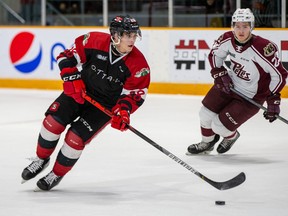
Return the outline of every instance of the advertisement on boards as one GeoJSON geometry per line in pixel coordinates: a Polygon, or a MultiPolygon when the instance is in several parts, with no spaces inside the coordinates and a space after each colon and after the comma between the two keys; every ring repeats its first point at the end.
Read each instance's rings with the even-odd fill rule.
{"type": "MultiPolygon", "coordinates": [[[[187,83],[212,83],[213,81],[210,75],[210,66],[208,60],[208,54],[215,40],[222,34],[229,29],[214,30],[196,29],[156,29],[142,28],[142,40],[136,42],[136,46],[140,49],[150,64],[152,82],[187,83]]],[[[71,47],[76,37],[91,31],[99,31],[108,32],[108,28],[46,28],[36,27],[24,28],[11,27],[7,28],[1,28],[0,35],[1,39],[0,43],[1,47],[0,52],[0,65],[1,69],[0,74],[0,79],[30,79],[59,80],[59,71],[56,60],[57,55],[65,49],[71,47]]],[[[283,30],[256,30],[252,33],[271,39],[279,48],[279,53],[285,67],[288,68],[288,46],[287,31],[283,30]]]]}
{"type": "Polygon", "coordinates": [[[65,49],[72,46],[74,39],[90,30],[86,29],[84,30],[61,29],[53,28],[55,29],[27,28],[19,29],[15,28],[5,32],[5,37],[2,35],[2,40],[1,44],[2,48],[0,52],[0,57],[2,60],[1,67],[0,78],[41,79],[59,79],[59,71],[56,60],[56,57],[65,49]]]}
{"type": "MultiPolygon", "coordinates": [[[[188,82],[192,80],[197,83],[207,83],[207,81],[212,80],[209,72],[210,70],[210,66],[208,60],[208,55],[211,47],[215,39],[213,34],[208,34],[204,31],[197,31],[189,32],[185,31],[175,31],[171,32],[170,46],[170,50],[172,50],[170,59],[170,68],[172,69],[170,72],[171,79],[177,82],[188,82]]],[[[214,33],[219,34],[223,33],[223,31],[218,31],[214,33]]]]}
{"type": "MultiPolygon", "coordinates": [[[[210,75],[210,70],[211,68],[209,64],[208,57],[211,48],[215,40],[217,40],[219,36],[223,34],[226,30],[209,30],[211,31],[199,30],[190,31],[184,30],[177,31],[171,31],[169,45],[171,52],[169,64],[171,69],[170,72],[170,79],[174,82],[185,82],[202,83],[206,83],[209,81],[214,82],[210,75]]],[[[288,40],[286,36],[287,31],[276,31],[271,38],[271,31],[267,31],[254,30],[253,34],[259,35],[265,38],[271,39],[278,46],[279,50],[280,59],[282,60],[284,66],[288,71],[288,40]]],[[[225,60],[229,63],[229,58],[225,60]]]]}

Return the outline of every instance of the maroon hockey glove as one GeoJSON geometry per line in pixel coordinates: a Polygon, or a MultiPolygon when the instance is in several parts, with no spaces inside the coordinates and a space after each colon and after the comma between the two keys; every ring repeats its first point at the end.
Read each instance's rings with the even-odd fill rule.
{"type": "Polygon", "coordinates": [[[267,108],[267,112],[266,110],[263,114],[265,119],[269,120],[270,123],[276,120],[276,115],[279,115],[280,111],[280,104],[281,100],[280,95],[281,97],[280,93],[276,93],[273,95],[271,95],[266,98],[267,108]]]}
{"type": "Polygon", "coordinates": [[[214,82],[217,88],[224,92],[228,94],[230,93],[230,88],[233,87],[233,83],[229,75],[228,76],[228,71],[222,66],[219,68],[214,68],[211,70],[211,74],[214,79],[214,82]]]}
{"type": "Polygon", "coordinates": [[[60,74],[63,81],[64,81],[63,86],[64,94],[73,98],[76,102],[80,104],[84,104],[84,99],[82,96],[82,91],[85,91],[85,86],[81,78],[81,73],[76,69],[78,68],[75,67],[71,68],[63,68],[60,74]]]}
{"type": "Polygon", "coordinates": [[[122,105],[117,104],[114,108],[113,106],[112,113],[115,115],[112,117],[111,126],[112,127],[121,131],[124,131],[128,129],[127,124],[131,123],[130,122],[130,115],[128,110],[124,109],[120,106],[122,105]]]}

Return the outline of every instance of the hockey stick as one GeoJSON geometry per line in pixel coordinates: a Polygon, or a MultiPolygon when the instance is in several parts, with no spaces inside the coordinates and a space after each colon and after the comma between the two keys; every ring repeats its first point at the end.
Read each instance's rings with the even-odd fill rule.
{"type": "MultiPolygon", "coordinates": [[[[267,108],[256,102],[240,92],[233,88],[230,88],[232,92],[233,92],[239,96],[243,98],[254,105],[261,109],[265,111],[267,111],[267,108]]],[[[279,115],[275,115],[275,117],[287,124],[288,124],[288,120],[287,120],[279,115]]]]}
{"type": "MultiPolygon", "coordinates": [[[[127,125],[128,129],[135,134],[143,139],[173,160],[199,177],[203,180],[219,190],[225,190],[233,188],[241,184],[245,181],[246,177],[244,172],[242,172],[233,178],[224,182],[217,182],[210,179],[205,176],[196,170],[176,156],[164,148],[159,145],[143,134],[130,125],[128,123],[127,125]]],[[[83,92],[82,97],[87,101],[102,111],[109,116],[112,117],[113,115],[110,110],[104,107],[90,96],[83,92]]]]}

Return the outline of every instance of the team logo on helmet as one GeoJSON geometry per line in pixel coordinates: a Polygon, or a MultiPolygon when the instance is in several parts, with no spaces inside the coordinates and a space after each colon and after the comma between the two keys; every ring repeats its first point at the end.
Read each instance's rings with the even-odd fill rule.
{"type": "Polygon", "coordinates": [[[130,19],[131,20],[129,21],[134,23],[135,22],[136,24],[136,19],[131,17],[130,19]]]}
{"type": "Polygon", "coordinates": [[[122,17],[118,16],[113,19],[117,22],[120,22],[124,19],[122,17]]]}
{"type": "Polygon", "coordinates": [[[35,70],[39,65],[41,60],[42,54],[42,47],[40,43],[37,39],[34,34],[27,32],[21,32],[14,37],[10,45],[10,58],[12,63],[17,70],[23,73],[29,73],[35,70]]]}

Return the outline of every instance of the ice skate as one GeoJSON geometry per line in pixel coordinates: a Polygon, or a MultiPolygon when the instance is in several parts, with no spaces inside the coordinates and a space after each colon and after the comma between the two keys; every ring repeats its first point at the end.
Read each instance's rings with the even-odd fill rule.
{"type": "Polygon", "coordinates": [[[35,158],[34,158],[32,163],[23,170],[22,175],[22,184],[38,175],[41,172],[49,165],[50,159],[50,158],[45,159],[41,159],[37,157],[35,158]]]}
{"type": "Polygon", "coordinates": [[[42,178],[38,180],[37,185],[37,189],[36,187],[34,191],[38,191],[42,190],[44,191],[48,191],[55,187],[55,186],[59,184],[63,177],[64,176],[58,176],[52,171],[42,178]]]}
{"type": "Polygon", "coordinates": [[[220,154],[222,154],[228,151],[233,145],[240,136],[240,134],[237,130],[236,132],[236,134],[235,138],[231,139],[228,139],[224,138],[221,142],[217,148],[217,152],[220,154]]]}
{"type": "Polygon", "coordinates": [[[187,155],[200,154],[208,154],[214,149],[214,145],[217,143],[220,138],[220,137],[217,133],[214,138],[211,142],[205,142],[201,141],[200,143],[190,145],[187,150],[188,150],[187,155]]]}

